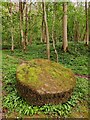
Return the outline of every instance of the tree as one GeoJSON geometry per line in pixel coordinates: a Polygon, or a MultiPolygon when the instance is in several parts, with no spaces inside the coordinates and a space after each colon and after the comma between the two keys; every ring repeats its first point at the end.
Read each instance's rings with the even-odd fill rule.
{"type": "Polygon", "coordinates": [[[44,37],[46,37],[47,49],[47,56],[50,61],[50,49],[49,40],[49,36],[48,25],[47,20],[46,9],[45,0],[42,0],[43,7],[44,17],[45,29],[46,36],[44,37]]]}
{"type": "Polygon", "coordinates": [[[56,3],[54,1],[53,5],[54,9],[52,15],[53,13],[52,18],[53,21],[52,26],[52,34],[53,46],[56,56],[56,60],[58,63],[58,55],[55,45],[55,40],[56,42],[55,37],[55,11],[56,13],[55,9],[55,5],[56,3]]]}
{"type": "Polygon", "coordinates": [[[67,2],[63,2],[63,46],[62,47],[65,53],[68,49],[68,45],[67,36],[67,2]]]}
{"type": "MultiPolygon", "coordinates": [[[[80,41],[83,40],[84,36],[86,36],[86,24],[85,7],[85,3],[78,3],[78,7],[73,3],[68,3],[68,16],[67,13],[67,4],[66,2],[60,3],[62,2],[57,2],[54,0],[54,6],[53,6],[53,2],[45,3],[45,10],[44,8],[44,4],[43,2],[39,3],[39,2],[36,3],[32,0],[18,0],[21,1],[17,3],[13,2],[12,7],[12,14],[10,11],[8,14],[8,7],[10,10],[10,4],[8,1],[7,3],[3,3],[3,13],[2,11],[3,17],[2,16],[3,22],[3,33],[2,35],[4,39],[3,42],[4,44],[13,43],[12,46],[14,46],[18,45],[22,46],[22,49],[25,50],[28,44],[29,45],[37,42],[44,42],[48,44],[46,44],[47,52],[48,56],[50,56],[50,47],[49,42],[53,42],[53,47],[55,48],[57,44],[59,44],[63,39],[63,42],[62,47],[64,51],[67,51],[68,45],[68,41],[72,41],[75,40],[74,37],[78,40],[80,41]],[[10,37],[12,36],[12,41],[10,41],[10,37]],[[67,16],[68,18],[68,25],[67,22],[67,16]],[[8,32],[10,31],[10,33],[8,36],[8,32]],[[62,8],[62,3],[63,5],[63,11],[62,8]],[[63,24],[63,28],[62,30],[62,26],[63,24]],[[62,19],[63,16],[63,21],[62,19]],[[67,38],[68,35],[68,40],[67,38]],[[48,7],[48,11],[47,9],[48,7]],[[46,18],[45,16],[46,14],[46,18]],[[47,16],[48,14],[48,18],[47,16]],[[12,15],[12,19],[11,17],[12,15]],[[42,27],[41,25],[42,23],[42,27]],[[12,29],[11,27],[12,25],[12,29]],[[58,29],[59,27],[59,31],[58,29]]],[[[89,17],[88,20],[89,22],[89,17]]]]}
{"type": "MultiPolygon", "coordinates": [[[[74,24],[74,38],[75,42],[78,42],[79,40],[79,25],[78,16],[76,14],[74,24]]],[[[78,15],[79,5],[78,7],[79,3],[78,5],[78,0],[77,0],[75,10],[75,11],[78,15]]]]}
{"type": "Polygon", "coordinates": [[[10,16],[11,20],[10,18],[11,22],[11,44],[12,42],[11,48],[12,53],[14,50],[14,32],[13,34],[14,30],[13,25],[12,12],[12,1],[10,0],[10,16]]]}
{"type": "MultiPolygon", "coordinates": [[[[46,33],[45,26],[45,22],[44,15],[45,17],[44,12],[44,2],[42,2],[42,12],[43,10],[42,15],[42,26],[41,27],[42,31],[41,38],[41,42],[47,43],[46,42],[46,33]]],[[[46,8],[45,7],[45,9],[46,9],[46,8]]]]}
{"type": "Polygon", "coordinates": [[[85,41],[85,45],[88,45],[89,43],[89,26],[88,13],[88,5],[87,0],[85,2],[85,8],[86,20],[86,34],[85,41]]]}
{"type": "Polygon", "coordinates": [[[21,37],[21,41],[23,49],[24,51],[26,49],[25,40],[24,41],[24,36],[23,23],[23,15],[24,3],[23,4],[22,0],[19,0],[19,5],[20,17],[20,29],[21,37]]]}
{"type": "Polygon", "coordinates": [[[29,23],[29,27],[28,31],[30,35],[30,41],[29,39],[30,46],[32,44],[32,40],[31,27],[31,9],[32,5],[31,7],[32,3],[31,0],[30,0],[29,10],[28,21],[29,23]],[[29,31],[30,29],[30,33],[29,31]]]}
{"type": "Polygon", "coordinates": [[[88,14],[89,26],[89,42],[90,40],[90,2],[88,2],[88,14]]]}
{"type": "Polygon", "coordinates": [[[41,38],[41,42],[45,42],[46,41],[45,38],[45,33],[44,24],[45,26],[44,19],[44,3],[42,1],[42,6],[43,10],[42,15],[42,22],[41,31],[42,29],[41,33],[42,31],[41,38]]]}
{"type": "MultiPolygon", "coordinates": [[[[25,46],[28,45],[28,9],[27,0],[26,1],[25,14],[25,41],[24,39],[25,43],[25,46]]],[[[26,49],[26,48],[25,47],[25,49],[26,49]]]]}

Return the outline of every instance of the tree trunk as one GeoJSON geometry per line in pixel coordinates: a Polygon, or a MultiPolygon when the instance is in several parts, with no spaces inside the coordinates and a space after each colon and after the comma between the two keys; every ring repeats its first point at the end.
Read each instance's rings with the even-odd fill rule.
{"type": "Polygon", "coordinates": [[[28,10],[27,1],[26,2],[25,15],[25,46],[28,45],[28,13],[27,15],[28,10]]]}
{"type": "MultiPolygon", "coordinates": [[[[74,27],[74,38],[75,42],[78,42],[80,38],[79,33],[79,24],[77,16],[75,16],[74,27]]],[[[78,7],[79,3],[78,0],[76,2],[75,12],[78,13],[79,5],[78,7]]]]}
{"type": "Polygon", "coordinates": [[[14,33],[13,25],[12,12],[12,2],[10,0],[10,11],[11,23],[11,44],[12,42],[11,49],[12,53],[14,50],[14,36],[13,31],[14,33]]]}
{"type": "Polygon", "coordinates": [[[42,0],[43,6],[44,16],[45,28],[46,37],[47,47],[47,56],[50,61],[50,51],[49,38],[49,34],[47,21],[46,8],[45,4],[45,0],[42,0]]]}
{"type": "Polygon", "coordinates": [[[67,36],[67,3],[65,1],[63,4],[63,13],[64,11],[63,20],[63,46],[62,47],[65,53],[68,49],[68,45],[67,36]]]}
{"type": "Polygon", "coordinates": [[[89,42],[90,40],[90,2],[88,2],[88,16],[89,28],[89,42]]]}
{"type": "Polygon", "coordinates": [[[88,28],[89,38],[89,42],[90,40],[90,0],[88,3],[88,28]]]}
{"type": "MultiPolygon", "coordinates": [[[[42,29],[41,33],[42,31],[41,36],[41,42],[44,42],[44,33],[45,35],[44,30],[44,9],[43,9],[42,18],[42,22],[41,31],[42,29]]],[[[43,7],[44,8],[43,3],[42,4],[42,9],[43,7]]]]}
{"type": "Polygon", "coordinates": [[[42,28],[40,29],[42,29],[41,42],[47,43],[46,42],[46,35],[45,26],[44,13],[44,2],[42,2],[43,13],[42,14],[42,28]]]}
{"type": "Polygon", "coordinates": [[[88,7],[87,0],[85,2],[85,8],[86,20],[86,34],[85,41],[85,45],[87,45],[88,47],[89,43],[89,26],[88,13],[88,7]]]}
{"type": "Polygon", "coordinates": [[[29,9],[30,14],[28,18],[29,26],[29,30],[30,30],[29,32],[30,36],[29,43],[31,46],[32,42],[32,39],[31,28],[32,30],[31,25],[31,9],[32,5],[31,7],[32,3],[31,0],[30,0],[30,4],[29,9]]]}
{"type": "MultiPolygon", "coordinates": [[[[54,37],[55,33],[55,29],[54,31],[55,27],[55,11],[56,13],[55,9],[54,9],[52,19],[53,20],[52,27],[52,34],[53,46],[56,56],[56,62],[58,62],[58,55],[55,45],[55,35],[54,37]]],[[[55,8],[55,2],[54,4],[54,8],[55,8]]]]}
{"type": "Polygon", "coordinates": [[[19,4],[20,16],[20,27],[21,39],[22,47],[24,51],[26,48],[25,44],[24,37],[23,24],[23,4],[22,0],[19,0],[19,4]]]}
{"type": "MultiPolygon", "coordinates": [[[[56,7],[57,3],[57,0],[55,0],[54,3],[54,12],[55,20],[56,20],[56,15],[57,5],[56,7]]],[[[54,25],[54,37],[55,45],[57,41],[56,30],[56,29],[54,25]]],[[[56,21],[55,21],[55,22],[56,22],[56,21]]]]}

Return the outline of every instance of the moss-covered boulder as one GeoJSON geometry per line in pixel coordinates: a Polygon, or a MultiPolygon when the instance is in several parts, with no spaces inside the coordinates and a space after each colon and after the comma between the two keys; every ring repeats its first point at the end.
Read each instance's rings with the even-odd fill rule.
{"type": "Polygon", "coordinates": [[[21,63],[18,67],[17,70],[16,77],[17,75],[17,88],[20,95],[28,102],[32,105],[37,105],[50,104],[48,103],[54,104],[63,103],[67,101],[70,97],[71,95],[76,82],[75,77],[71,70],[64,67],[58,63],[52,62],[48,60],[42,59],[35,59],[30,61],[21,63]]]}

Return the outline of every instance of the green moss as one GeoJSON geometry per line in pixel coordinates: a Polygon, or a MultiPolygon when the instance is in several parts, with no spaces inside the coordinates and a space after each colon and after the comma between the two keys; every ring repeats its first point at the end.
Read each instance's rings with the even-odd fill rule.
{"type": "Polygon", "coordinates": [[[41,72],[41,68],[37,66],[33,66],[35,65],[33,63],[31,67],[31,64],[27,65],[29,64],[25,63],[23,64],[18,67],[17,74],[18,77],[20,82],[22,82],[24,84],[28,85],[29,87],[29,85],[33,87],[37,85],[40,86],[42,83],[43,82],[39,80],[38,77],[38,76],[41,72]]]}
{"type": "Polygon", "coordinates": [[[74,75],[71,70],[68,69],[63,67],[63,66],[58,63],[47,61],[49,60],[41,59],[34,59],[34,60],[24,63],[22,63],[19,67],[18,65],[17,72],[17,80],[22,83],[32,88],[40,91],[42,90],[44,92],[61,92],[66,91],[73,88],[75,85],[75,79],[74,75]]]}

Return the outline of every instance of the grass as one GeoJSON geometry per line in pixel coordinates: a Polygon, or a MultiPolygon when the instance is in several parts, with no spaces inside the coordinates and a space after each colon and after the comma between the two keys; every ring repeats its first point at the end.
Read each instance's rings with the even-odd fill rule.
{"type": "MultiPolygon", "coordinates": [[[[88,80],[81,78],[77,78],[77,83],[72,96],[66,103],[57,105],[45,105],[41,107],[34,106],[30,106],[30,105],[26,103],[26,101],[19,96],[17,91],[16,88],[16,69],[18,65],[21,61],[20,61],[21,59],[26,60],[30,60],[36,58],[47,58],[46,55],[46,46],[44,45],[37,45],[33,44],[33,45],[28,47],[26,53],[24,53],[19,49],[15,49],[14,53],[13,53],[9,50],[3,50],[3,55],[2,57],[3,61],[2,65],[3,71],[3,89],[6,93],[5,94],[3,97],[3,108],[8,111],[9,112],[5,115],[8,116],[12,113],[17,113],[17,117],[31,116],[36,114],[36,115],[40,114],[44,114],[49,116],[68,117],[68,116],[70,117],[72,110],[78,103],[79,102],[84,101],[89,103],[88,94],[88,90],[90,86],[90,82],[88,80]]],[[[70,51],[69,53],[63,53],[60,48],[62,46],[57,46],[57,48],[59,56],[59,63],[64,65],[65,67],[70,68],[71,68],[74,73],[84,75],[88,75],[88,55],[89,51],[87,47],[85,47],[82,43],[74,44],[70,43],[69,45],[70,51]]],[[[53,48],[51,46],[51,60],[55,61],[55,56],[53,48]]]]}

